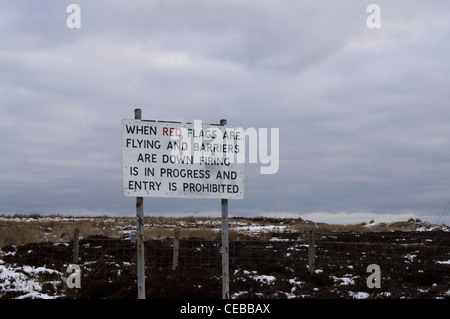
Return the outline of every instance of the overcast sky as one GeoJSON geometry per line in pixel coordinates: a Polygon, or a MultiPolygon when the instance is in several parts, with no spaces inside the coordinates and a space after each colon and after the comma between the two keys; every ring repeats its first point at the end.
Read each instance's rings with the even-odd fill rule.
{"type": "MultiPolygon", "coordinates": [[[[136,215],[134,198],[122,197],[121,119],[133,118],[133,108],[141,108],[144,119],[187,121],[201,120],[205,123],[217,123],[224,117],[230,125],[259,128],[280,128],[280,169],[275,175],[260,175],[260,164],[246,164],[245,199],[229,201],[229,213],[233,216],[288,216],[335,223],[402,220],[412,217],[436,223],[450,198],[450,2],[439,0],[420,1],[338,0],[226,0],[203,1],[193,0],[163,1],[149,0],[119,1],[0,0],[0,213],[87,214],[136,215]],[[66,9],[73,2],[81,7],[81,28],[68,29],[66,9]],[[368,28],[366,8],[373,2],[381,8],[381,28],[368,28]]],[[[144,215],[220,215],[220,200],[145,198],[144,215]]]]}

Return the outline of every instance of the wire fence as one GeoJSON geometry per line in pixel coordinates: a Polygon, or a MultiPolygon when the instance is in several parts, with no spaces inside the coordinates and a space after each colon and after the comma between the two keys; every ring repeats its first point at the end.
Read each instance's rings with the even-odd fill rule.
{"type": "MultiPolygon", "coordinates": [[[[407,233],[400,234],[364,234],[364,239],[354,234],[334,236],[333,234],[315,234],[314,254],[315,260],[315,270],[324,271],[332,271],[343,268],[365,268],[371,264],[378,264],[382,271],[392,273],[407,272],[428,275],[450,275],[450,234],[444,233],[430,237],[428,233],[409,238],[407,233]]],[[[128,239],[115,239],[98,237],[80,238],[78,245],[78,259],[74,261],[74,241],[54,243],[50,242],[33,242],[33,238],[21,239],[29,244],[3,246],[0,251],[0,259],[6,260],[17,254],[23,263],[38,267],[54,263],[87,263],[100,260],[106,261],[120,261],[132,264],[136,264],[136,244],[128,239]]],[[[230,241],[230,269],[258,267],[263,264],[286,265],[295,269],[309,266],[309,251],[312,242],[296,239],[281,239],[277,240],[248,240],[230,241]]],[[[194,266],[208,268],[221,267],[221,240],[179,239],[178,252],[174,253],[174,238],[166,239],[153,239],[145,241],[145,263],[147,267],[160,268],[189,267],[194,266]],[[178,256],[175,264],[174,255],[178,256]]]]}
{"type": "MultiPolygon", "coordinates": [[[[354,298],[362,294],[368,298],[450,298],[450,233],[441,232],[407,233],[350,233],[302,233],[272,234],[272,240],[231,240],[229,246],[230,284],[233,293],[231,298],[354,298]],[[368,283],[368,266],[373,264],[380,266],[382,289],[371,290],[368,283]]],[[[128,238],[115,239],[98,236],[53,242],[31,237],[4,238],[0,235],[0,298],[31,298],[35,296],[49,298],[136,298],[137,261],[137,244],[128,238]],[[71,265],[76,263],[81,270],[81,289],[72,289],[68,286],[71,265]]],[[[220,298],[222,243],[218,240],[165,238],[146,240],[144,250],[147,294],[155,298],[220,298]]]]}

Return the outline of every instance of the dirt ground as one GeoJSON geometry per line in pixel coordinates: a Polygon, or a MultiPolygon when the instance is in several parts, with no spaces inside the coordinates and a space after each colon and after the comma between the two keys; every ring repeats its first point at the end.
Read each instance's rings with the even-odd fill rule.
{"type": "MultiPolygon", "coordinates": [[[[235,299],[258,298],[280,299],[291,298],[337,298],[342,299],[365,298],[450,298],[450,233],[438,231],[414,232],[397,232],[365,233],[347,232],[316,234],[315,268],[312,272],[308,267],[308,244],[303,233],[285,233],[273,234],[271,241],[251,240],[230,242],[230,296],[235,299]],[[366,271],[369,264],[379,264],[381,272],[381,288],[368,288],[367,278],[372,274],[366,271]]],[[[65,270],[73,261],[73,242],[61,243],[38,243],[2,247],[4,265],[40,267],[57,270],[59,274],[43,273],[39,280],[43,282],[42,293],[59,298],[94,299],[137,299],[136,245],[125,239],[113,239],[101,236],[80,239],[79,265],[81,269],[81,288],[68,289],[62,277],[70,275],[65,270]]],[[[220,299],[222,291],[221,260],[221,241],[186,239],[180,241],[178,267],[173,270],[173,239],[146,241],[146,297],[154,299],[220,299]]],[[[22,294],[19,290],[2,294],[2,298],[16,298],[22,294]]]]}

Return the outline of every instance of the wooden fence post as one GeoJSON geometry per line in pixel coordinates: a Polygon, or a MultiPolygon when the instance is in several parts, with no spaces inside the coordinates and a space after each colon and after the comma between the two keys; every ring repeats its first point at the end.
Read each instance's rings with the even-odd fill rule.
{"type": "Polygon", "coordinates": [[[308,268],[311,274],[315,272],[315,232],[312,230],[310,230],[309,233],[308,253],[308,268]]]}
{"type": "Polygon", "coordinates": [[[78,263],[79,259],[79,229],[77,228],[75,228],[74,233],[74,250],[73,261],[76,265],[78,263]]]}
{"type": "Polygon", "coordinates": [[[178,264],[179,246],[179,241],[180,233],[179,229],[175,228],[174,242],[173,247],[173,268],[174,270],[177,268],[178,264]]]}

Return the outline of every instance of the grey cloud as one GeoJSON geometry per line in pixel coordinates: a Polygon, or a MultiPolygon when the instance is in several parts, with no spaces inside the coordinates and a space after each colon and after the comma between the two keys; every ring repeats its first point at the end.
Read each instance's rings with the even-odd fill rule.
{"type": "MultiPolygon", "coordinates": [[[[312,2],[286,1],[137,1],[125,5],[120,1],[79,1],[82,11],[82,29],[70,30],[65,25],[67,3],[47,1],[8,2],[0,17],[0,34],[4,43],[0,49],[0,105],[1,163],[0,212],[100,211],[128,214],[133,202],[121,196],[120,119],[132,117],[133,107],[141,107],[145,118],[192,121],[198,118],[210,124],[226,117],[232,126],[280,128],[280,171],[275,175],[259,175],[259,165],[246,164],[246,200],[233,202],[234,215],[282,211],[292,214],[354,212],[389,214],[410,212],[417,215],[440,214],[448,198],[447,190],[449,148],[448,111],[448,11],[442,2],[403,2],[379,1],[382,11],[382,29],[368,30],[365,25],[367,1],[312,2]]],[[[149,212],[175,213],[219,211],[216,201],[152,199],[149,212]]]]}

